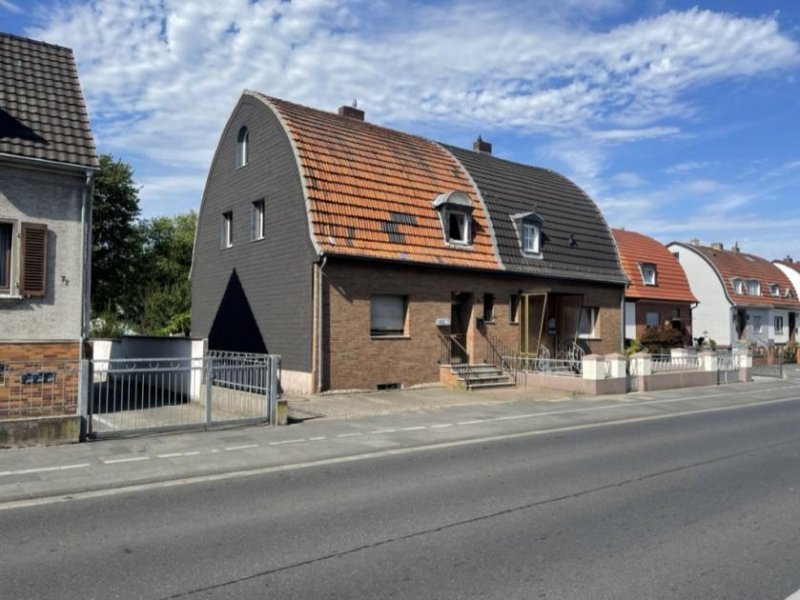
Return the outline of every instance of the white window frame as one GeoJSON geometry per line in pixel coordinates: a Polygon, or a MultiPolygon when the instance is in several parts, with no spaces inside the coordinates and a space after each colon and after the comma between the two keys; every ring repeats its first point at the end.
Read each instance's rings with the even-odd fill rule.
{"type": "Polygon", "coordinates": [[[233,211],[227,211],[222,213],[221,234],[221,249],[227,249],[232,247],[234,242],[233,233],[233,211]]]}
{"type": "Polygon", "coordinates": [[[237,168],[245,167],[249,162],[249,129],[245,126],[241,126],[237,135],[237,149],[236,160],[237,168]]]}
{"type": "Polygon", "coordinates": [[[776,297],[780,297],[780,288],[779,284],[770,284],[770,290],[771,296],[776,297]]]}
{"type": "Polygon", "coordinates": [[[746,288],[745,284],[743,280],[738,278],[734,278],[732,282],[735,294],[740,295],[746,295],[746,288]]]}
{"type": "Polygon", "coordinates": [[[746,280],[747,295],[754,296],[760,296],[761,294],[760,282],[756,280],[746,280]]]}
{"type": "Polygon", "coordinates": [[[447,242],[456,244],[467,245],[471,244],[471,216],[468,211],[449,206],[445,211],[445,215],[447,219],[447,242]],[[455,219],[459,225],[457,228],[462,235],[459,237],[453,235],[453,220],[455,219]]]}
{"type": "Polygon", "coordinates": [[[541,250],[541,230],[540,226],[534,223],[523,221],[522,226],[523,251],[527,254],[539,254],[541,250]]]}
{"type": "Polygon", "coordinates": [[[784,327],[783,323],[784,321],[783,316],[774,316],[774,325],[775,335],[783,335],[784,331],[784,327]]]}
{"type": "Polygon", "coordinates": [[[370,300],[370,337],[375,338],[398,337],[407,337],[408,310],[408,297],[403,295],[389,294],[373,294],[370,300]]]}
{"type": "Polygon", "coordinates": [[[257,241],[265,239],[265,200],[263,199],[252,202],[251,225],[251,241],[257,241]]]}
{"type": "Polygon", "coordinates": [[[16,242],[18,237],[18,226],[16,221],[1,219],[0,225],[10,226],[10,242],[8,264],[8,288],[0,288],[0,297],[7,297],[16,296],[17,288],[17,282],[19,255],[18,246],[16,242]]]}
{"type": "Polygon", "coordinates": [[[642,278],[643,284],[646,286],[658,286],[657,267],[654,263],[640,263],[640,271],[642,278]],[[649,274],[652,277],[648,277],[649,274]]]}
{"type": "Polygon", "coordinates": [[[579,329],[578,338],[583,339],[597,339],[598,337],[597,325],[598,321],[598,307],[582,307],[579,322],[579,329]],[[584,316],[587,315],[591,323],[591,328],[588,332],[583,332],[584,316]]]}
{"type": "Polygon", "coordinates": [[[432,206],[438,211],[446,243],[456,246],[467,247],[471,246],[473,229],[472,224],[472,200],[466,192],[460,191],[454,191],[441,194],[432,202],[432,206]],[[450,226],[452,218],[456,220],[456,232],[459,236],[454,236],[454,228],[450,226]]]}

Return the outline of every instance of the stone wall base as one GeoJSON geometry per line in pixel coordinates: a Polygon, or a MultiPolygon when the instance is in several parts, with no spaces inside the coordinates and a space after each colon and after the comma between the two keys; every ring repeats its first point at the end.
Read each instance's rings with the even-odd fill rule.
{"type": "Polygon", "coordinates": [[[81,428],[81,418],[78,414],[70,416],[40,417],[31,418],[15,419],[0,421],[0,447],[14,447],[40,445],[55,445],[69,443],[75,443],[79,441],[81,428]]]}

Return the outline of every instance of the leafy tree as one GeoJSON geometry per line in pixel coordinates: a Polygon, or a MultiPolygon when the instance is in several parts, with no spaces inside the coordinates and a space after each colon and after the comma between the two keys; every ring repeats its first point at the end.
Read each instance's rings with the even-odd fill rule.
{"type": "Polygon", "coordinates": [[[137,299],[141,275],[141,237],[137,219],[140,213],[139,202],[139,190],[133,181],[133,172],[131,166],[104,153],[100,158],[100,168],[95,180],[92,231],[93,236],[92,259],[92,288],[91,299],[94,319],[102,314],[104,322],[109,319],[133,324],[138,318],[139,307],[137,299]]]}

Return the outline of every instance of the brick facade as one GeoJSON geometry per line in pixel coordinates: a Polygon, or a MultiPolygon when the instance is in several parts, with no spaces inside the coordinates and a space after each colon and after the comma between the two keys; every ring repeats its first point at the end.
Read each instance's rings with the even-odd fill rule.
{"type": "Polygon", "coordinates": [[[648,313],[657,313],[659,317],[658,321],[659,325],[663,325],[667,322],[672,322],[676,315],[681,322],[685,329],[685,339],[691,344],[692,336],[691,303],[659,302],[647,300],[641,300],[636,303],[636,338],[639,340],[648,328],[646,319],[648,313]]]}
{"type": "Polygon", "coordinates": [[[80,344],[75,342],[4,342],[0,344],[0,418],[35,417],[59,415],[74,415],[78,411],[80,371],[80,344]]]}
{"type": "Polygon", "coordinates": [[[520,325],[510,322],[510,297],[520,293],[583,294],[583,305],[598,308],[597,338],[582,341],[591,353],[607,354],[621,350],[622,287],[511,275],[413,267],[409,266],[351,261],[331,261],[326,268],[325,281],[323,389],[374,389],[381,384],[397,384],[403,387],[439,381],[439,365],[443,355],[441,335],[449,333],[449,327],[436,327],[436,319],[451,317],[451,299],[454,292],[472,294],[465,342],[472,362],[483,362],[487,357],[486,334],[513,349],[519,349],[520,325]],[[392,337],[370,337],[370,317],[371,297],[375,294],[403,295],[407,300],[405,335],[392,337]],[[483,316],[483,294],[494,295],[494,320],[485,324],[484,332],[477,329],[476,319],[483,316]]]}

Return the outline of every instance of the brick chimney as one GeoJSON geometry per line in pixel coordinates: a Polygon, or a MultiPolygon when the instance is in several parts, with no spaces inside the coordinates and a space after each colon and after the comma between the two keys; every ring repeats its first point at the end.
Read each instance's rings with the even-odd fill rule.
{"type": "Polygon", "coordinates": [[[487,154],[492,154],[492,144],[483,140],[480,134],[473,144],[473,151],[480,153],[487,154]]]}
{"type": "Polygon", "coordinates": [[[725,249],[723,243],[719,242],[715,242],[710,244],[710,246],[712,249],[721,251],[725,249]]]}
{"type": "Polygon", "coordinates": [[[338,114],[341,116],[361,121],[365,121],[365,112],[362,110],[357,108],[357,103],[354,99],[352,106],[342,105],[338,110],[338,114]]]}
{"type": "Polygon", "coordinates": [[[732,248],[733,252],[738,253],[740,252],[740,248],[738,242],[737,240],[732,248]]]}

